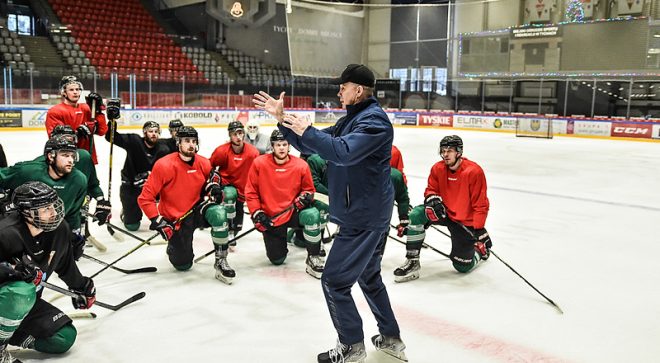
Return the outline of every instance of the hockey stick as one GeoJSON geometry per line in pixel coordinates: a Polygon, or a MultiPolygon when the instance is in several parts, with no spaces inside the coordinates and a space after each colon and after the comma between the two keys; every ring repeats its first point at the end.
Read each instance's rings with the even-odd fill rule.
{"type": "MultiPolygon", "coordinates": [[[[73,312],[71,313],[64,313],[71,319],[94,319],[98,316],[95,313],[91,312],[73,312]]],[[[60,296],[64,296],[62,295],[57,295],[60,296]]]]}
{"type": "Polygon", "coordinates": [[[107,252],[107,247],[99,241],[93,236],[91,234],[89,228],[89,224],[87,219],[90,214],[88,213],[90,197],[86,196],[81,209],[82,214],[81,218],[81,222],[83,229],[84,236],[87,242],[88,242],[98,250],[101,252],[107,252]]]}
{"type": "MultiPolygon", "coordinates": [[[[256,229],[256,227],[253,227],[245,232],[244,232],[230,240],[226,243],[228,244],[237,240],[241,238],[250,233],[256,229]]],[[[208,252],[194,260],[195,264],[196,263],[209,256],[215,252],[215,247],[214,249],[208,252]]],[[[271,220],[276,218],[284,214],[293,208],[293,204],[288,207],[271,218],[271,220]]]]}
{"type": "MultiPolygon", "coordinates": [[[[100,270],[93,274],[90,278],[92,278],[96,276],[107,269],[113,266],[118,262],[134,252],[146,244],[147,244],[152,240],[160,235],[160,232],[157,232],[146,240],[145,239],[137,238],[141,243],[136,246],[132,249],[112,262],[108,264],[100,270]]],[[[198,204],[196,204],[187,212],[173,223],[175,226],[186,218],[193,213],[194,209],[196,208],[198,204]]]]}
{"type": "MultiPolygon", "coordinates": [[[[127,274],[139,273],[152,272],[156,272],[158,268],[154,267],[146,267],[134,269],[123,269],[115,266],[111,266],[109,267],[113,269],[121,272],[127,274]]],[[[108,263],[104,261],[98,259],[92,256],[83,253],[82,256],[84,258],[98,263],[105,266],[109,264],[108,263]]]]}
{"type": "MultiPolygon", "coordinates": [[[[526,279],[512,267],[498,256],[491,248],[490,253],[492,254],[513,272],[519,277],[552,305],[563,315],[563,310],[552,300],[545,295],[534,286],[526,279]]],[[[473,232],[463,224],[457,223],[469,234],[476,240],[477,239],[473,232]]]]}
{"type": "MultiPolygon", "coordinates": [[[[109,222],[105,222],[109,225],[107,226],[110,227],[114,230],[116,230],[136,239],[141,242],[145,240],[139,236],[136,235],[125,229],[115,225],[109,222]]],[[[147,245],[152,245],[152,242],[148,242],[147,245]]],[[[87,214],[92,217],[94,216],[92,215],[87,214]]]]}
{"type": "MultiPolygon", "coordinates": [[[[107,304],[97,300],[93,304],[114,311],[116,311],[127,305],[132,303],[145,297],[147,293],[141,292],[131,297],[116,305],[107,304]]],[[[50,283],[42,280],[41,285],[59,293],[65,295],[72,297],[78,297],[81,295],[79,294],[50,283]]]]}
{"type": "MultiPolygon", "coordinates": [[[[256,227],[251,228],[228,241],[227,243],[231,243],[235,241],[256,230],[256,227]]],[[[197,258],[193,261],[196,263],[200,262],[200,261],[209,256],[215,252],[215,249],[212,250],[197,258]]]]}
{"type": "MultiPolygon", "coordinates": [[[[450,258],[450,255],[443,252],[430,245],[426,244],[428,243],[423,242],[422,245],[423,248],[427,248],[433,250],[433,251],[438,253],[445,257],[450,258]]],[[[404,241],[392,236],[388,234],[388,237],[396,241],[405,245],[407,245],[408,244],[404,241]]]]}
{"type": "MultiPolygon", "coordinates": [[[[114,135],[116,131],[115,127],[113,127],[116,123],[111,122],[114,120],[111,120],[110,125],[110,139],[109,162],[108,188],[107,197],[108,195],[108,201],[111,201],[112,174],[113,158],[114,135]]],[[[106,227],[108,232],[111,236],[115,237],[115,232],[109,222],[106,227]]]]}

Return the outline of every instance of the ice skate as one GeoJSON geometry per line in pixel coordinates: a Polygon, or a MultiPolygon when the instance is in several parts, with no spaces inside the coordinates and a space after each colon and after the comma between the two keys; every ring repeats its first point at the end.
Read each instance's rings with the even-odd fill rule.
{"type": "Polygon", "coordinates": [[[322,275],[324,268],[324,259],[319,255],[308,255],[306,262],[306,272],[310,275],[318,279],[320,279],[322,275]]]}
{"type": "Polygon", "coordinates": [[[381,351],[403,361],[407,362],[408,360],[406,356],[404,351],[406,347],[400,338],[385,336],[380,334],[372,337],[371,340],[377,350],[381,351]]]}
{"type": "Polygon", "coordinates": [[[340,342],[339,341],[336,347],[326,352],[319,354],[317,358],[317,363],[364,363],[367,355],[365,349],[364,343],[362,342],[356,343],[349,346],[340,342]]]}
{"type": "Polygon", "coordinates": [[[215,278],[229,285],[231,285],[235,276],[235,272],[229,265],[227,261],[228,250],[222,250],[220,251],[216,251],[216,260],[214,266],[215,270],[215,278]]]}

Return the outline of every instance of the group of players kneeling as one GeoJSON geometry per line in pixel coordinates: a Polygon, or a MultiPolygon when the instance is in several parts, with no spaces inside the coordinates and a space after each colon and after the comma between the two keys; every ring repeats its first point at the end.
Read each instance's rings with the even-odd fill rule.
{"type": "MultiPolygon", "coordinates": [[[[144,213],[151,222],[149,228],[156,231],[168,242],[167,255],[177,271],[191,269],[193,262],[192,240],[195,229],[209,227],[215,250],[215,278],[230,285],[237,274],[226,261],[231,245],[243,226],[244,205],[247,205],[255,229],[262,232],[268,259],[274,266],[284,263],[288,253],[287,240],[307,248],[306,272],[319,279],[323,272],[325,252],[321,242],[332,240],[327,232],[328,204],[314,198],[327,187],[326,163],[316,155],[304,155],[300,158],[289,154],[289,144],[277,129],[271,134],[269,154],[246,142],[245,128],[240,121],[231,122],[228,127],[230,141],[216,148],[209,159],[199,155],[199,135],[195,129],[175,121],[170,124],[171,140],[160,139],[160,125],[151,121],[144,124],[143,135],[118,133],[116,121],[111,120],[106,138],[127,151],[120,190],[122,206],[121,219],[126,230],[137,231],[144,213]]],[[[88,153],[76,146],[76,133],[69,127],[63,126],[55,129],[40,158],[0,170],[0,186],[12,190],[12,210],[5,213],[0,222],[0,361],[13,362],[5,346],[9,344],[48,353],[66,353],[75,340],[76,331],[69,317],[41,298],[41,281],[56,272],[74,293],[73,304],[75,308],[88,309],[95,303],[95,288],[92,279],[81,274],[76,264],[85,243],[84,222],[88,215],[84,207],[88,194],[97,200],[93,217],[100,225],[110,221],[111,203],[97,196],[98,181],[88,153]]],[[[398,236],[406,236],[406,262],[394,271],[396,282],[418,279],[420,269],[419,256],[425,237],[425,230],[432,224],[444,225],[450,230],[452,242],[451,258],[457,271],[466,273],[489,256],[490,238],[484,227],[489,206],[483,170],[475,163],[462,156],[463,144],[459,136],[446,136],[440,143],[441,160],[432,167],[423,205],[410,209],[405,176],[393,166],[392,175],[399,215],[398,236]]]]}

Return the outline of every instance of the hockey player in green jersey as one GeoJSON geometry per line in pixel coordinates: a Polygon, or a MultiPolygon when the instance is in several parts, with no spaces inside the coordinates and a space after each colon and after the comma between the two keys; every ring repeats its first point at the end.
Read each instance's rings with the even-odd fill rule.
{"type": "Polygon", "coordinates": [[[73,168],[77,155],[76,145],[60,135],[51,138],[46,143],[44,150],[45,161],[32,161],[20,162],[10,167],[0,169],[0,187],[12,190],[29,181],[41,181],[55,190],[64,203],[65,213],[65,219],[68,223],[74,235],[72,242],[76,258],[81,257],[85,240],[84,236],[80,229],[81,225],[81,214],[80,210],[87,192],[87,177],[80,171],[73,168]]]}
{"type": "Polygon", "coordinates": [[[16,210],[7,214],[0,222],[0,362],[15,362],[5,347],[9,344],[52,354],[66,353],[75,342],[77,332],[70,318],[56,307],[41,299],[42,288],[40,284],[55,273],[77,296],[71,300],[76,309],[89,309],[95,301],[95,288],[92,279],[81,274],[74,260],[70,243],[71,233],[67,223],[63,221],[64,209],[62,201],[54,190],[42,182],[31,181],[18,186],[11,197],[16,210]]]}

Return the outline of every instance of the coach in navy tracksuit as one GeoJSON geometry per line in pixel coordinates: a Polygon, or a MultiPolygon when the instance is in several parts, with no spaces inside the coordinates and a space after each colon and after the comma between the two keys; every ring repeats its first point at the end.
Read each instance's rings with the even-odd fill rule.
{"type": "Polygon", "coordinates": [[[277,101],[262,91],[253,99],[256,106],[274,115],[279,120],[278,127],[290,143],[302,153],[316,153],[328,162],[328,180],[330,220],[341,228],[328,256],[321,281],[327,304],[341,344],[318,357],[319,362],[330,361],[339,354],[352,357],[357,361],[366,356],[363,343],[364,337],[361,320],[350,291],[356,280],[363,291],[377,321],[380,333],[385,337],[393,337],[404,347],[399,338],[399,328],[391,307],[388,295],[380,276],[382,252],[391,220],[394,191],[390,179],[390,162],[393,136],[393,128],[387,116],[373,96],[375,77],[365,65],[348,65],[339,79],[335,79],[335,84],[341,85],[338,95],[348,114],[335,124],[321,131],[311,126],[309,121],[292,115],[285,115],[283,109],[283,92],[277,101]]]}

